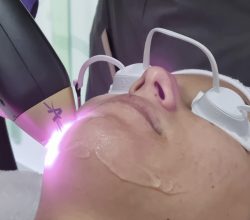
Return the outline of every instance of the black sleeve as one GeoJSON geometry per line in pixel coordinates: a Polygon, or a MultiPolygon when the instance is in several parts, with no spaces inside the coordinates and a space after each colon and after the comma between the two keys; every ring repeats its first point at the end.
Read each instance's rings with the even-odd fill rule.
{"type": "MultiPolygon", "coordinates": [[[[96,11],[92,28],[90,35],[90,56],[105,54],[104,49],[102,43],[101,36],[104,30],[106,30],[108,35],[110,31],[108,26],[110,26],[108,18],[108,0],[99,0],[96,11]]],[[[105,93],[109,90],[109,86],[112,82],[112,78],[110,74],[108,66],[106,62],[98,62],[90,66],[89,71],[89,79],[88,81],[86,95],[85,99],[86,101],[91,98],[105,93]]]]}
{"type": "MultiPolygon", "coordinates": [[[[4,119],[0,117],[0,170],[15,170],[18,168],[17,167],[13,153],[7,130],[6,124],[5,123],[5,119],[4,119]]],[[[36,14],[38,7],[38,0],[22,0],[22,2],[27,9],[31,14],[34,18],[36,14]]]]}

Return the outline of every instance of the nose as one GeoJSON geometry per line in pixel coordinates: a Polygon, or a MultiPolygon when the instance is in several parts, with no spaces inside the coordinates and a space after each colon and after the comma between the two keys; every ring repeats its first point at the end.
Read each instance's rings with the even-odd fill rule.
{"type": "Polygon", "coordinates": [[[135,95],[145,98],[154,103],[157,103],[168,110],[172,110],[176,109],[177,99],[177,86],[175,77],[168,72],[164,69],[160,67],[149,67],[145,72],[131,87],[128,94],[135,95]]]}

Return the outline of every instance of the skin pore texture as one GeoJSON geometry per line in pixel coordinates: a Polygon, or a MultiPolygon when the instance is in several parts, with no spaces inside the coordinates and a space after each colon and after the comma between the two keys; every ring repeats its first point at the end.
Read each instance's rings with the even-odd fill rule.
{"type": "Polygon", "coordinates": [[[203,76],[181,75],[173,76],[160,67],[151,67],[144,74],[130,89],[129,94],[116,96],[112,95],[99,96],[85,103],[78,113],[82,118],[73,125],[63,138],[60,144],[60,152],[53,166],[46,168],[44,173],[42,194],[36,220],[122,220],[250,220],[250,156],[239,143],[217,127],[193,114],[190,108],[191,102],[199,90],[205,91],[211,88],[211,78],[203,76]]]}

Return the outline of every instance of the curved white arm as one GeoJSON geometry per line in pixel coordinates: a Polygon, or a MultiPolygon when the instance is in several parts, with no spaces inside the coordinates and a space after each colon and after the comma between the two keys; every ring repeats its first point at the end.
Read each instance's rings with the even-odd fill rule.
{"type": "Polygon", "coordinates": [[[238,109],[241,111],[245,111],[246,113],[250,113],[250,105],[241,105],[243,106],[238,106],[238,109]]]}
{"type": "Polygon", "coordinates": [[[213,86],[217,91],[219,87],[219,77],[217,64],[214,57],[208,48],[204,46],[204,45],[193,39],[183,35],[177,33],[172,31],[161,28],[155,28],[151,30],[147,36],[147,37],[144,50],[143,65],[146,70],[149,66],[150,64],[150,53],[151,43],[153,35],[155,32],[159,32],[168,36],[182,40],[192,44],[196,46],[202,50],[208,58],[210,63],[213,75],[213,86]]]}
{"type": "Polygon", "coordinates": [[[96,62],[102,61],[111,63],[112,64],[116,66],[120,69],[123,69],[124,67],[124,65],[118,60],[112,57],[105,55],[97,55],[90,58],[86,61],[84,63],[81,68],[79,73],[77,82],[78,84],[78,89],[80,89],[83,85],[83,81],[84,75],[86,71],[87,68],[92,64],[96,62]]]}

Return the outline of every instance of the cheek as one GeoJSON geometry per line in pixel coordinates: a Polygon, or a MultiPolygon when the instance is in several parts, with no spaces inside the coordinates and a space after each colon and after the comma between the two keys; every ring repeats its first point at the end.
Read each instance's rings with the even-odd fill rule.
{"type": "Polygon", "coordinates": [[[180,169],[177,173],[176,177],[185,187],[189,191],[213,191],[217,188],[222,190],[227,188],[232,182],[239,181],[235,186],[240,184],[239,179],[243,178],[242,172],[247,172],[249,169],[249,164],[246,152],[241,148],[239,144],[218,128],[206,123],[200,123],[201,127],[193,127],[191,132],[186,136],[188,136],[179,147],[180,150],[177,162],[173,167],[179,167],[180,169]]]}
{"type": "Polygon", "coordinates": [[[133,123],[133,120],[122,120],[113,116],[104,115],[106,117],[100,116],[81,121],[68,132],[64,138],[61,144],[60,149],[62,151],[68,150],[72,148],[87,148],[90,150],[98,149],[102,149],[106,152],[110,152],[110,154],[114,154],[118,156],[117,152],[124,155],[133,150],[135,151],[134,154],[136,158],[138,154],[143,154],[144,151],[148,151],[153,149],[152,147],[157,136],[152,131],[145,122],[137,123],[133,123]]]}
{"type": "Polygon", "coordinates": [[[159,157],[162,153],[161,141],[148,126],[143,124],[132,126],[127,119],[125,123],[116,118],[105,115],[105,117],[94,118],[83,124],[79,127],[75,128],[74,137],[71,138],[71,143],[66,144],[70,147],[66,151],[73,153],[78,158],[89,154],[85,152],[90,152],[91,156],[97,157],[101,163],[105,165],[112,173],[121,179],[133,183],[148,187],[159,187],[160,183],[159,177],[156,171],[157,164],[159,163],[159,157]]]}
{"type": "Polygon", "coordinates": [[[143,140],[142,137],[134,135],[124,135],[124,134],[118,137],[120,138],[114,137],[116,138],[111,137],[111,143],[103,142],[95,148],[95,152],[98,159],[115,175],[121,179],[141,186],[157,188],[160,186],[160,179],[151,163],[153,158],[155,158],[157,145],[154,141],[143,140]]]}

